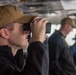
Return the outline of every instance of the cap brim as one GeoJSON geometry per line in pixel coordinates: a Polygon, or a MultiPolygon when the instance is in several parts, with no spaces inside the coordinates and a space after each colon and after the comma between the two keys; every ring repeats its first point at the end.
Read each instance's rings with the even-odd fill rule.
{"type": "Polygon", "coordinates": [[[28,23],[32,21],[34,17],[37,17],[35,16],[30,16],[26,15],[24,16],[23,16],[16,20],[15,22],[22,23],[28,23]]]}

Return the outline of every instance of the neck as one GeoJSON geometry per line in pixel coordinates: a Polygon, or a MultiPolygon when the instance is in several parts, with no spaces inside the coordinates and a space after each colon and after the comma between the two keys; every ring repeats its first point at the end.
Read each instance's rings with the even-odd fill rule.
{"type": "Polygon", "coordinates": [[[7,45],[12,48],[12,52],[14,56],[15,55],[18,49],[17,47],[9,45],[8,41],[5,39],[0,38],[0,46],[5,45],[7,45]]]}
{"type": "Polygon", "coordinates": [[[64,37],[66,37],[66,35],[67,35],[65,30],[63,29],[58,30],[61,32],[64,37]]]}
{"type": "Polygon", "coordinates": [[[16,54],[18,49],[12,47],[12,52],[14,57],[16,54]]]}
{"type": "Polygon", "coordinates": [[[8,45],[6,41],[5,39],[4,41],[1,37],[0,39],[0,46],[4,45],[8,45]]]}

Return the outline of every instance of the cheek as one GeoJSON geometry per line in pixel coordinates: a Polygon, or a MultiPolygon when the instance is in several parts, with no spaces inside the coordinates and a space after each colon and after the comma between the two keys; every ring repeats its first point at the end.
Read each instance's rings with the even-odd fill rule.
{"type": "Polygon", "coordinates": [[[18,40],[22,46],[26,46],[27,48],[28,44],[28,39],[23,36],[21,36],[18,40]]]}
{"type": "Polygon", "coordinates": [[[28,46],[28,39],[26,37],[28,36],[22,35],[24,36],[20,36],[18,40],[22,46],[28,46]]]}
{"type": "Polygon", "coordinates": [[[23,47],[28,46],[28,40],[24,37],[26,36],[22,35],[14,34],[15,35],[11,35],[9,41],[9,43],[17,46],[23,47]]]}
{"type": "Polygon", "coordinates": [[[72,30],[72,28],[70,26],[68,29],[68,32],[71,32],[72,30]]]}
{"type": "Polygon", "coordinates": [[[68,26],[67,31],[68,32],[70,32],[71,28],[72,27],[68,26]]]}

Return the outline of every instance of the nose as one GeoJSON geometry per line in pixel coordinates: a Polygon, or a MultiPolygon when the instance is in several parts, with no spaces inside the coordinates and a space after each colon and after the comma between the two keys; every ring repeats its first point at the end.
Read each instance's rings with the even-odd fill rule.
{"type": "Polygon", "coordinates": [[[24,31],[24,35],[25,34],[29,35],[30,33],[30,31],[24,31]]]}

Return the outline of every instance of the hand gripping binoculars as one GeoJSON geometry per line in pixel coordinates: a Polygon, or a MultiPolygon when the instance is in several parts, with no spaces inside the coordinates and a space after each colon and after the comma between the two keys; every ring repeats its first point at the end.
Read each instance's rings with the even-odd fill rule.
{"type": "MultiPolygon", "coordinates": [[[[25,31],[26,29],[26,31],[30,30],[31,32],[30,23],[25,23],[23,26],[23,31],[25,31]]],[[[51,23],[49,21],[46,26],[46,33],[50,33],[51,31],[51,23]]]]}

